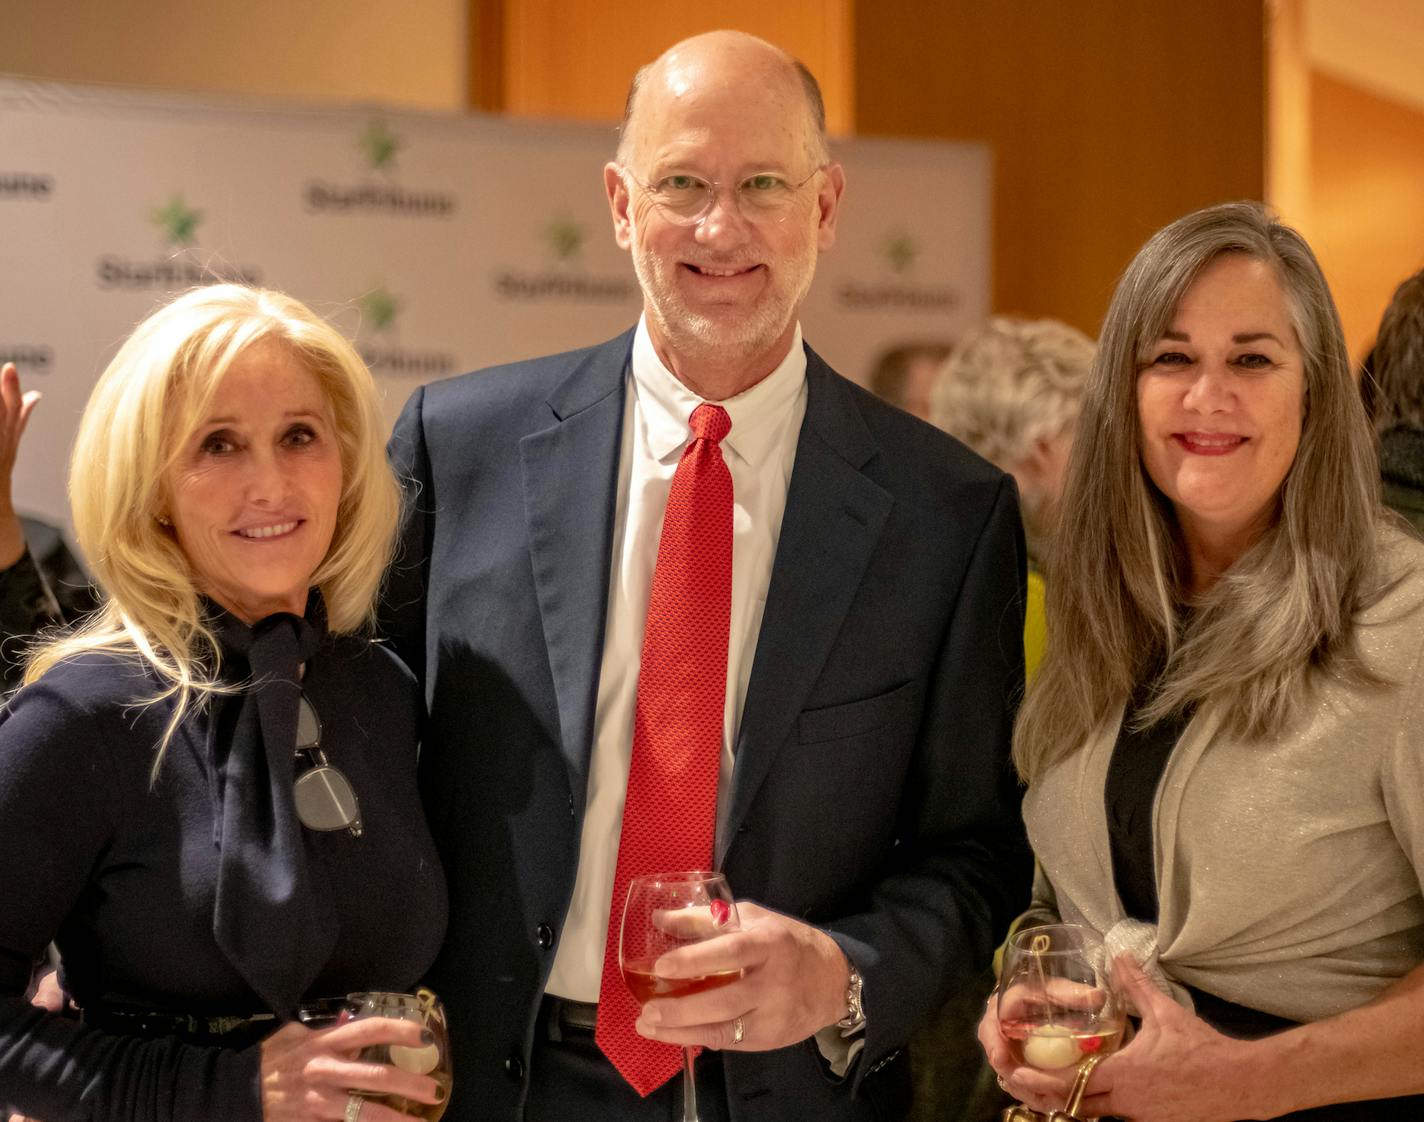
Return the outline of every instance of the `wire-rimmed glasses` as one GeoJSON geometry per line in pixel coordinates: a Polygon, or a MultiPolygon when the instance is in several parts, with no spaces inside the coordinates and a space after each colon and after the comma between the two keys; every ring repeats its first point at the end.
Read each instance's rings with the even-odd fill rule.
{"type": "Polygon", "coordinates": [[[652,183],[647,183],[625,166],[619,165],[619,172],[637,185],[668,222],[690,227],[704,221],[714,208],[718,198],[729,194],[740,216],[751,222],[775,222],[783,220],[793,212],[803,190],[826,166],[820,165],[798,182],[792,182],[783,174],[773,171],[759,172],[742,178],[732,185],[682,172],[663,175],[652,183]]]}

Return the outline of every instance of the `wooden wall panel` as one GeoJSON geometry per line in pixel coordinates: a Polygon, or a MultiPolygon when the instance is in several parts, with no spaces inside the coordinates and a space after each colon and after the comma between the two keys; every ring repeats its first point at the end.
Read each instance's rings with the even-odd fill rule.
{"type": "Polygon", "coordinates": [[[1424,110],[1369,91],[1349,82],[1318,71],[1311,76],[1310,216],[1304,230],[1320,260],[1339,305],[1352,356],[1360,358],[1372,342],[1381,315],[1399,282],[1424,265],[1424,110]]]}
{"type": "Polygon", "coordinates": [[[432,110],[458,110],[466,107],[466,0],[301,0],[102,0],[0,0],[0,72],[57,80],[343,103],[374,102],[432,110]]]}
{"type": "Polygon", "coordinates": [[[857,133],[987,140],[995,150],[994,308],[999,311],[1055,316],[1095,334],[1120,270],[1150,232],[1196,206],[1263,194],[1265,54],[1262,0],[1199,0],[1191,5],[1145,4],[1132,0],[1076,0],[1072,4],[1029,0],[898,0],[855,8],[855,115],[857,133]]]}
{"type": "Polygon", "coordinates": [[[515,115],[619,121],[629,83],[634,71],[683,37],[728,26],[764,37],[799,57],[820,79],[827,105],[828,124],[833,132],[847,132],[851,121],[851,0],[814,0],[785,5],[762,0],[724,0],[716,5],[675,5],[662,0],[625,0],[613,7],[604,0],[503,0],[505,109],[515,115]]]}
{"type": "Polygon", "coordinates": [[[1306,0],[1271,0],[1267,6],[1267,74],[1265,198],[1284,220],[1303,228],[1309,217],[1310,83],[1311,67],[1306,38],[1306,0]]]}

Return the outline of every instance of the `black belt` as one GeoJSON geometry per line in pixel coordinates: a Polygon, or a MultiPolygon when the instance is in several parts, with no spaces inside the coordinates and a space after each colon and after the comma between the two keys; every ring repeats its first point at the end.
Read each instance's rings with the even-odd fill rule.
{"type": "Polygon", "coordinates": [[[230,1014],[189,1013],[136,1006],[101,1005],[85,1007],[80,1014],[83,1022],[106,1031],[149,1039],[175,1037],[190,1043],[231,1047],[244,1047],[267,1036],[279,1026],[279,1019],[270,1012],[230,1014]]]}
{"type": "Polygon", "coordinates": [[[596,1029],[598,1010],[597,1004],[570,1000],[546,994],[541,1005],[541,1022],[546,1039],[557,1042],[562,1040],[567,1035],[591,1035],[596,1029]]]}

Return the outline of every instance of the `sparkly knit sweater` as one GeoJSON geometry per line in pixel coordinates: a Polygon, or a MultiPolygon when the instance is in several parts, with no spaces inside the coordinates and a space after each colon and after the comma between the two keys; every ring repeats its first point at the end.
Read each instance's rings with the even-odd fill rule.
{"type": "MultiPolygon", "coordinates": [[[[1157,940],[1160,965],[1169,978],[1248,1007],[1300,1022],[1322,1019],[1361,1005],[1424,961],[1424,592],[1424,544],[1384,529],[1380,543],[1383,570],[1398,581],[1357,619],[1362,657],[1390,684],[1363,690],[1318,674],[1284,733],[1266,742],[1243,742],[1220,731],[1221,712],[1201,706],[1172,751],[1153,803],[1154,860],[1160,904],[1157,940]]],[[[1034,780],[1023,809],[1034,850],[1062,918],[1106,932],[1125,917],[1113,883],[1103,786],[1121,722],[1120,710],[1085,745],[1034,780]]]]}

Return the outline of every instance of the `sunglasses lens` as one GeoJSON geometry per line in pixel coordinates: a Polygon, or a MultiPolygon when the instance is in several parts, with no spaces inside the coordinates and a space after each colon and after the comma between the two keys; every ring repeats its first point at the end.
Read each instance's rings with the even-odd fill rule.
{"type": "Polygon", "coordinates": [[[296,748],[310,748],[320,743],[321,735],[321,723],[315,709],[304,694],[300,698],[298,714],[296,748]]]}
{"type": "Polygon", "coordinates": [[[295,781],[294,794],[297,815],[304,826],[315,831],[331,831],[347,828],[359,821],[359,807],[354,791],[343,773],[332,766],[318,766],[302,773],[295,781]]]}

